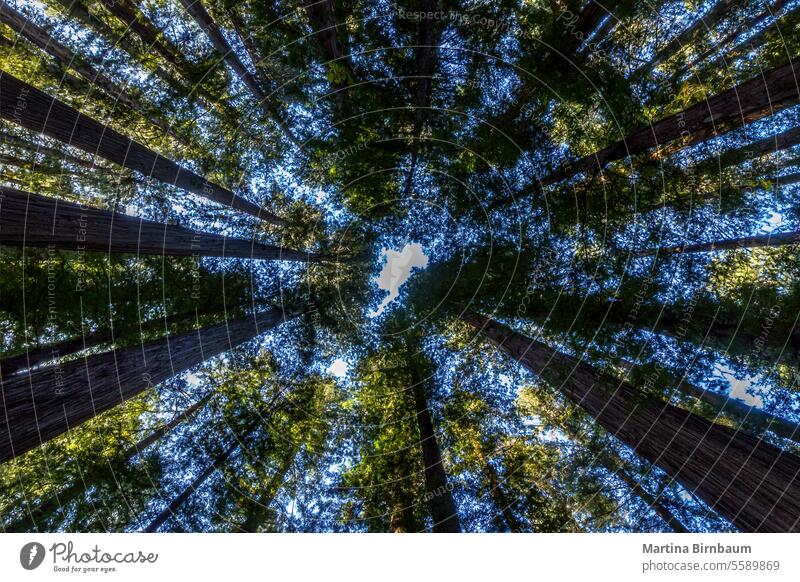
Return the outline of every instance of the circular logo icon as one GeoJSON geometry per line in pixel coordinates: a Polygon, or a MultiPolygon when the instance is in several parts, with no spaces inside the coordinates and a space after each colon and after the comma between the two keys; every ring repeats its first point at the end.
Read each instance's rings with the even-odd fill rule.
{"type": "Polygon", "coordinates": [[[23,568],[27,570],[33,570],[40,566],[45,557],[45,549],[43,545],[37,542],[30,542],[23,546],[20,552],[20,562],[23,568]]]}

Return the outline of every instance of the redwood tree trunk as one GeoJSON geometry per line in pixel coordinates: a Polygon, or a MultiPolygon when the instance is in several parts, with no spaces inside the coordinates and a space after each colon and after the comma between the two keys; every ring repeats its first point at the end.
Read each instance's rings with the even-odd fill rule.
{"type": "MultiPolygon", "coordinates": [[[[79,337],[29,350],[23,354],[0,359],[0,376],[5,378],[22,370],[33,368],[42,363],[51,360],[59,359],[91,347],[95,347],[114,340],[114,335],[110,328],[106,328],[79,337]]],[[[143,322],[141,327],[145,329],[156,329],[169,324],[186,320],[191,317],[220,313],[227,307],[197,309],[190,313],[180,313],[143,322]]],[[[117,336],[126,333],[124,329],[117,332],[117,336]]],[[[226,306],[232,308],[238,306],[226,306]]]]}
{"type": "Polygon", "coordinates": [[[657,255],[664,255],[715,251],[737,249],[790,245],[800,243],[800,231],[794,231],[784,233],[761,235],[696,244],[681,246],[664,247],[636,252],[634,256],[641,257],[657,255]]]}
{"type": "Polygon", "coordinates": [[[58,140],[157,180],[276,224],[283,224],[281,219],[219,185],[209,182],[200,176],[188,170],[180,168],[175,162],[164,157],[91,118],[84,115],[62,102],[15,78],[4,71],[0,71],[0,118],[14,122],[30,130],[58,140]]]}
{"type": "Polygon", "coordinates": [[[726,413],[745,426],[749,425],[761,431],[770,431],[781,437],[789,439],[800,444],[800,425],[778,417],[755,407],[750,406],[743,402],[715,392],[685,383],[681,383],[677,389],[709,405],[719,413],[726,413]]]}
{"type": "Polygon", "coordinates": [[[233,443],[224,451],[199,475],[160,513],[156,517],[143,531],[147,533],[152,533],[157,531],[169,518],[173,516],[188,498],[217,470],[221,467],[234,452],[241,446],[239,442],[236,438],[233,443]]]}
{"type": "MultiPolygon", "coordinates": [[[[66,506],[73,500],[83,493],[91,486],[96,484],[92,481],[80,480],[62,491],[57,495],[48,499],[27,513],[25,517],[11,524],[5,528],[5,532],[27,532],[35,529],[41,531],[40,524],[51,516],[58,510],[66,506]]],[[[175,415],[173,419],[127,450],[124,454],[124,459],[129,460],[165,436],[183,422],[191,417],[213,397],[213,393],[207,395],[182,412],[175,415]]]]}
{"type": "Polygon", "coordinates": [[[147,105],[136,95],[121,87],[112,80],[88,63],[66,46],[57,41],[44,29],[29,20],[23,15],[4,2],[0,2],[0,21],[11,27],[20,35],[47,53],[62,64],[66,68],[74,70],[82,77],[99,88],[116,102],[137,112],[145,119],[181,143],[188,145],[185,139],[176,133],[169,123],[154,114],[155,107],[147,105]]]}
{"type": "Polygon", "coordinates": [[[726,132],[737,126],[760,119],[797,103],[800,99],[795,68],[800,62],[795,59],[726,91],[697,103],[680,113],[669,116],[646,127],[642,127],[625,138],[602,149],[593,154],[574,161],[544,177],[540,181],[525,189],[524,193],[536,192],[540,188],[572,177],[580,173],[604,168],[608,163],[641,153],[653,147],[660,146],[681,138],[683,148],[726,132]]]}
{"type": "Polygon", "coordinates": [[[461,316],[503,351],[556,388],[590,415],[606,430],[642,457],[660,468],[741,530],[751,532],[800,532],[800,458],[749,435],[708,421],[694,414],[644,395],[631,385],[605,374],[588,364],[515,332],[492,320],[473,314],[461,316]]]}
{"type": "Polygon", "coordinates": [[[608,467],[631,491],[635,495],[641,499],[646,504],[665,522],[674,533],[688,533],[688,530],[660,500],[649,493],[632,477],[623,469],[614,469],[608,467]]]}
{"type": "Polygon", "coordinates": [[[298,147],[302,144],[282,119],[278,111],[270,104],[268,96],[255,77],[248,70],[228,43],[217,24],[204,7],[201,0],[180,0],[182,4],[211,42],[218,54],[245,85],[251,93],[264,113],[270,118],[274,120],[289,140],[298,147]]]}
{"type": "Polygon", "coordinates": [[[424,382],[414,377],[414,384],[411,388],[414,398],[415,408],[425,471],[426,498],[427,504],[434,522],[433,531],[437,533],[461,533],[461,528],[455,504],[453,500],[432,420],[425,393],[424,382]]]}
{"type": "Polygon", "coordinates": [[[9,246],[48,247],[57,249],[169,256],[210,256],[272,260],[292,260],[310,262],[319,259],[315,254],[259,243],[254,240],[231,238],[221,235],[196,231],[176,225],[170,225],[95,208],[75,204],[6,187],[0,187],[0,244],[9,246]]]}
{"type": "Polygon", "coordinates": [[[58,436],[110,408],[114,407],[169,378],[242,343],[296,315],[286,314],[279,308],[240,319],[229,321],[129,348],[107,352],[44,368],[3,381],[0,405],[0,463],[16,457],[58,436]]]}

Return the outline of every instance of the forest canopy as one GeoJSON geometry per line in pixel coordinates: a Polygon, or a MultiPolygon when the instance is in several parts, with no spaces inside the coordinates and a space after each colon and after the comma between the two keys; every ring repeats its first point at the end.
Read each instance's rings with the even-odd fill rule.
{"type": "Polygon", "coordinates": [[[380,0],[0,0],[0,529],[21,532],[800,532],[800,2],[791,0],[608,0],[416,0],[403,4],[380,0]]]}

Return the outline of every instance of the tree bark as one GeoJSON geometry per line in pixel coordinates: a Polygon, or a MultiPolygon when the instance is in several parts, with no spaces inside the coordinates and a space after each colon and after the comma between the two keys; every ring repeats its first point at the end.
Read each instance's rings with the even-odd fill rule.
{"type": "Polygon", "coordinates": [[[319,260],[318,255],[261,243],[254,240],[239,239],[133,217],[127,215],[67,202],[6,187],[0,187],[0,244],[8,246],[43,247],[71,250],[168,256],[208,256],[270,260],[289,260],[311,262],[319,260]]]}
{"type": "MultiPolygon", "coordinates": [[[[35,530],[40,531],[39,524],[46,520],[57,511],[85,492],[94,482],[81,480],[61,491],[55,496],[48,499],[30,511],[22,518],[14,522],[4,529],[9,533],[20,533],[35,530]]],[[[126,451],[123,456],[126,462],[168,434],[183,422],[191,417],[204,406],[215,395],[212,393],[205,396],[185,410],[177,414],[167,423],[137,443],[126,451]]]]}
{"type": "Polygon", "coordinates": [[[228,190],[178,166],[175,162],[164,157],[91,118],[84,115],[62,102],[15,78],[4,71],[0,71],[0,118],[11,121],[30,130],[58,140],[157,180],[276,224],[283,224],[283,220],[228,190]]]}
{"type": "Polygon", "coordinates": [[[633,255],[637,257],[703,252],[761,247],[790,245],[800,243],[800,231],[761,235],[732,239],[728,239],[706,243],[665,247],[640,251],[633,255]]]}
{"type": "Polygon", "coordinates": [[[783,532],[800,531],[800,458],[749,435],[708,421],[694,414],[644,395],[631,385],[603,373],[592,366],[515,332],[492,320],[473,314],[464,314],[462,318],[487,337],[501,350],[547,382],[591,416],[607,431],[643,458],[659,467],[744,532],[783,532]]]}
{"type": "Polygon", "coordinates": [[[686,147],[724,133],[739,125],[757,120],[777,112],[800,101],[795,69],[800,63],[800,58],[766,72],[759,76],[652,124],[635,131],[627,137],[600,150],[593,154],[574,161],[555,171],[523,190],[523,194],[538,192],[540,188],[572,177],[580,173],[604,168],[608,163],[636,155],[656,146],[661,146],[678,139],[683,139],[681,147],[686,147]]]}
{"type": "Polygon", "coordinates": [[[181,0],[181,4],[192,17],[211,42],[219,56],[226,64],[239,78],[249,90],[266,116],[273,120],[292,143],[300,147],[301,143],[281,117],[278,111],[270,104],[268,96],[255,77],[250,73],[226,40],[218,25],[203,6],[201,0],[181,0]]]}
{"type": "Polygon", "coordinates": [[[220,455],[216,457],[212,464],[205,469],[176,497],[169,504],[143,531],[146,533],[154,533],[170,518],[174,515],[187,499],[217,470],[221,467],[234,452],[241,446],[239,442],[236,438],[220,455]]]}
{"type": "Polygon", "coordinates": [[[438,533],[458,533],[462,531],[441,455],[425,393],[424,381],[414,374],[411,388],[414,399],[417,422],[420,435],[420,443],[425,469],[426,501],[433,520],[433,532],[438,533]]]}
{"type": "Polygon", "coordinates": [[[62,434],[72,428],[162,382],[210,358],[249,340],[297,314],[286,314],[282,309],[275,309],[240,319],[228,321],[137,346],[108,352],[33,371],[29,374],[15,376],[2,382],[3,399],[0,403],[0,463],[16,457],[62,434]]]}
{"type": "MultiPolygon", "coordinates": [[[[33,368],[44,362],[61,358],[81,351],[88,348],[98,346],[113,340],[115,335],[110,328],[104,328],[95,332],[79,337],[29,350],[23,354],[0,359],[0,376],[6,378],[22,370],[33,368]]],[[[180,313],[144,322],[141,326],[144,329],[151,329],[186,320],[190,317],[219,313],[224,307],[198,309],[190,313],[180,313]]],[[[124,334],[125,330],[116,333],[117,336],[124,334]]],[[[227,306],[231,308],[237,306],[227,306]]]]}
{"type": "Polygon", "coordinates": [[[66,68],[72,69],[87,81],[97,86],[117,103],[135,111],[153,125],[184,145],[190,145],[184,138],[175,132],[173,127],[163,119],[154,115],[154,107],[146,105],[138,96],[121,87],[112,80],[88,63],[66,46],[57,41],[44,29],[29,20],[23,15],[4,2],[0,2],[0,21],[8,25],[20,35],[61,63],[66,68]]]}

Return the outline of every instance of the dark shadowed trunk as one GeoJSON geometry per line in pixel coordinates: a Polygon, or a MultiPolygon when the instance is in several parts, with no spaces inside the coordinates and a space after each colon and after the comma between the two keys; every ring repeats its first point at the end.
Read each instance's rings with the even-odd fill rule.
{"type": "Polygon", "coordinates": [[[748,16],[742,20],[740,24],[719,40],[713,43],[710,47],[693,58],[686,66],[681,68],[681,73],[691,69],[710,55],[724,48],[741,35],[754,29],[767,18],[775,15],[783,9],[791,0],[777,0],[771,3],[767,1],[765,10],[748,16]]]}
{"type": "Polygon", "coordinates": [[[29,20],[23,15],[4,2],[0,2],[0,21],[14,29],[17,33],[61,63],[65,70],[72,69],[89,82],[95,85],[114,100],[115,104],[132,109],[152,124],[184,145],[189,145],[183,137],[176,133],[169,123],[164,119],[154,114],[155,108],[144,103],[139,96],[120,86],[83,59],[66,46],[57,41],[44,29],[29,20]]]}
{"type": "Polygon", "coordinates": [[[164,157],[91,118],[84,115],[62,102],[15,78],[4,71],[0,71],[0,117],[13,122],[35,132],[40,133],[68,144],[169,185],[173,185],[189,192],[247,213],[275,224],[283,224],[281,219],[219,185],[210,182],[190,171],[179,167],[175,162],[164,157]]]}
{"type": "Polygon", "coordinates": [[[45,247],[58,249],[167,256],[210,256],[272,260],[318,261],[319,256],[309,253],[260,243],[254,240],[239,239],[189,229],[62,201],[5,187],[0,187],[0,244],[9,246],[45,247]]]}
{"type": "Polygon", "coordinates": [[[348,118],[349,105],[347,92],[351,81],[354,77],[352,63],[349,56],[348,37],[346,28],[337,22],[333,0],[304,0],[305,10],[322,56],[328,69],[333,68],[343,71],[333,76],[332,84],[334,89],[334,99],[339,119],[348,118]]]}
{"type": "Polygon", "coordinates": [[[701,417],[643,394],[630,384],[605,374],[592,366],[515,332],[492,320],[472,314],[461,317],[487,337],[501,350],[560,391],[566,398],[577,404],[606,430],[643,458],[659,467],[741,530],[749,532],[781,532],[800,531],[800,458],[749,435],[708,421],[701,417]]]}
{"type": "Polygon", "coordinates": [[[687,383],[680,383],[678,390],[709,405],[716,413],[726,413],[743,426],[754,429],[758,432],[770,431],[777,435],[800,444],[800,425],[786,420],[752,406],[748,405],[744,402],[710,390],[701,388],[687,383]]]}
{"type": "Polygon", "coordinates": [[[793,60],[728,90],[704,100],[678,113],[635,131],[625,138],[602,149],[593,154],[569,163],[524,189],[523,193],[527,194],[538,191],[540,187],[547,186],[572,177],[582,172],[599,171],[609,163],[642,153],[651,148],[664,145],[680,138],[683,148],[729,131],[737,126],[760,119],[797,103],[800,99],[795,68],[800,61],[793,60]]]}
{"type": "Polygon", "coordinates": [[[609,465],[606,467],[623,482],[630,489],[632,493],[638,497],[656,513],[669,527],[675,533],[688,533],[689,531],[675,516],[664,503],[656,497],[647,492],[639,483],[622,468],[614,468],[609,465]]]}
{"type": "Polygon", "coordinates": [[[433,520],[433,531],[437,533],[461,533],[461,528],[456,508],[451,492],[434,428],[425,392],[425,382],[418,373],[412,372],[412,383],[411,390],[413,394],[418,427],[425,471],[426,501],[433,520]]]}
{"type": "Polygon", "coordinates": [[[270,480],[262,495],[255,499],[250,500],[251,507],[248,508],[246,520],[237,530],[243,533],[256,533],[263,525],[268,515],[268,509],[285,482],[286,476],[294,463],[295,457],[298,451],[294,447],[289,450],[284,458],[282,463],[270,480]]]}
{"type": "Polygon", "coordinates": [[[300,146],[300,142],[281,117],[280,113],[270,102],[265,88],[261,86],[256,78],[248,70],[228,43],[217,24],[204,7],[201,0],[181,0],[181,3],[209,39],[220,57],[245,85],[253,96],[266,116],[274,120],[289,140],[294,144],[300,146]]]}
{"type": "Polygon", "coordinates": [[[218,470],[239,447],[240,443],[236,438],[220,455],[215,458],[213,462],[201,473],[176,497],[169,504],[143,531],[147,533],[151,533],[155,532],[169,519],[176,513],[185,502],[214,472],[218,470]]]}
{"type": "MultiPolygon", "coordinates": [[[[32,349],[23,354],[0,359],[0,375],[5,378],[23,370],[33,368],[47,361],[59,359],[92,347],[96,347],[132,332],[130,328],[119,329],[115,328],[114,332],[109,327],[68,340],[32,349]]],[[[235,305],[203,308],[192,312],[180,313],[143,322],[137,325],[135,331],[137,336],[143,331],[163,329],[170,324],[184,321],[201,316],[217,313],[222,313],[227,309],[232,309],[241,306],[235,305]]]]}
{"type": "MultiPolygon", "coordinates": [[[[80,495],[84,494],[87,489],[96,483],[90,480],[82,480],[68,487],[55,496],[46,500],[28,512],[25,517],[11,524],[5,528],[5,532],[25,532],[35,530],[41,530],[40,525],[57,511],[66,507],[69,503],[80,495]]],[[[213,397],[214,392],[205,396],[185,410],[177,414],[167,423],[128,449],[123,455],[124,460],[129,460],[143,451],[150,446],[158,441],[196,413],[213,397]]]]}
{"type": "Polygon", "coordinates": [[[666,247],[645,250],[634,253],[634,256],[640,257],[688,253],[705,252],[774,246],[790,245],[800,243],[800,231],[788,232],[720,240],[714,242],[666,247]]]}
{"type": "Polygon", "coordinates": [[[637,81],[649,73],[662,62],[685,47],[695,44],[704,33],[713,29],[718,22],[737,6],[739,0],[720,0],[704,14],[698,17],[682,32],[657,51],[652,59],[640,68],[632,75],[632,80],[637,81]]]}
{"type": "Polygon", "coordinates": [[[137,346],[95,355],[40,369],[2,381],[3,399],[0,403],[0,463],[14,458],[62,434],[72,428],[164,381],[210,358],[245,342],[279,324],[296,313],[285,314],[280,308],[236,319],[137,346]]]}

